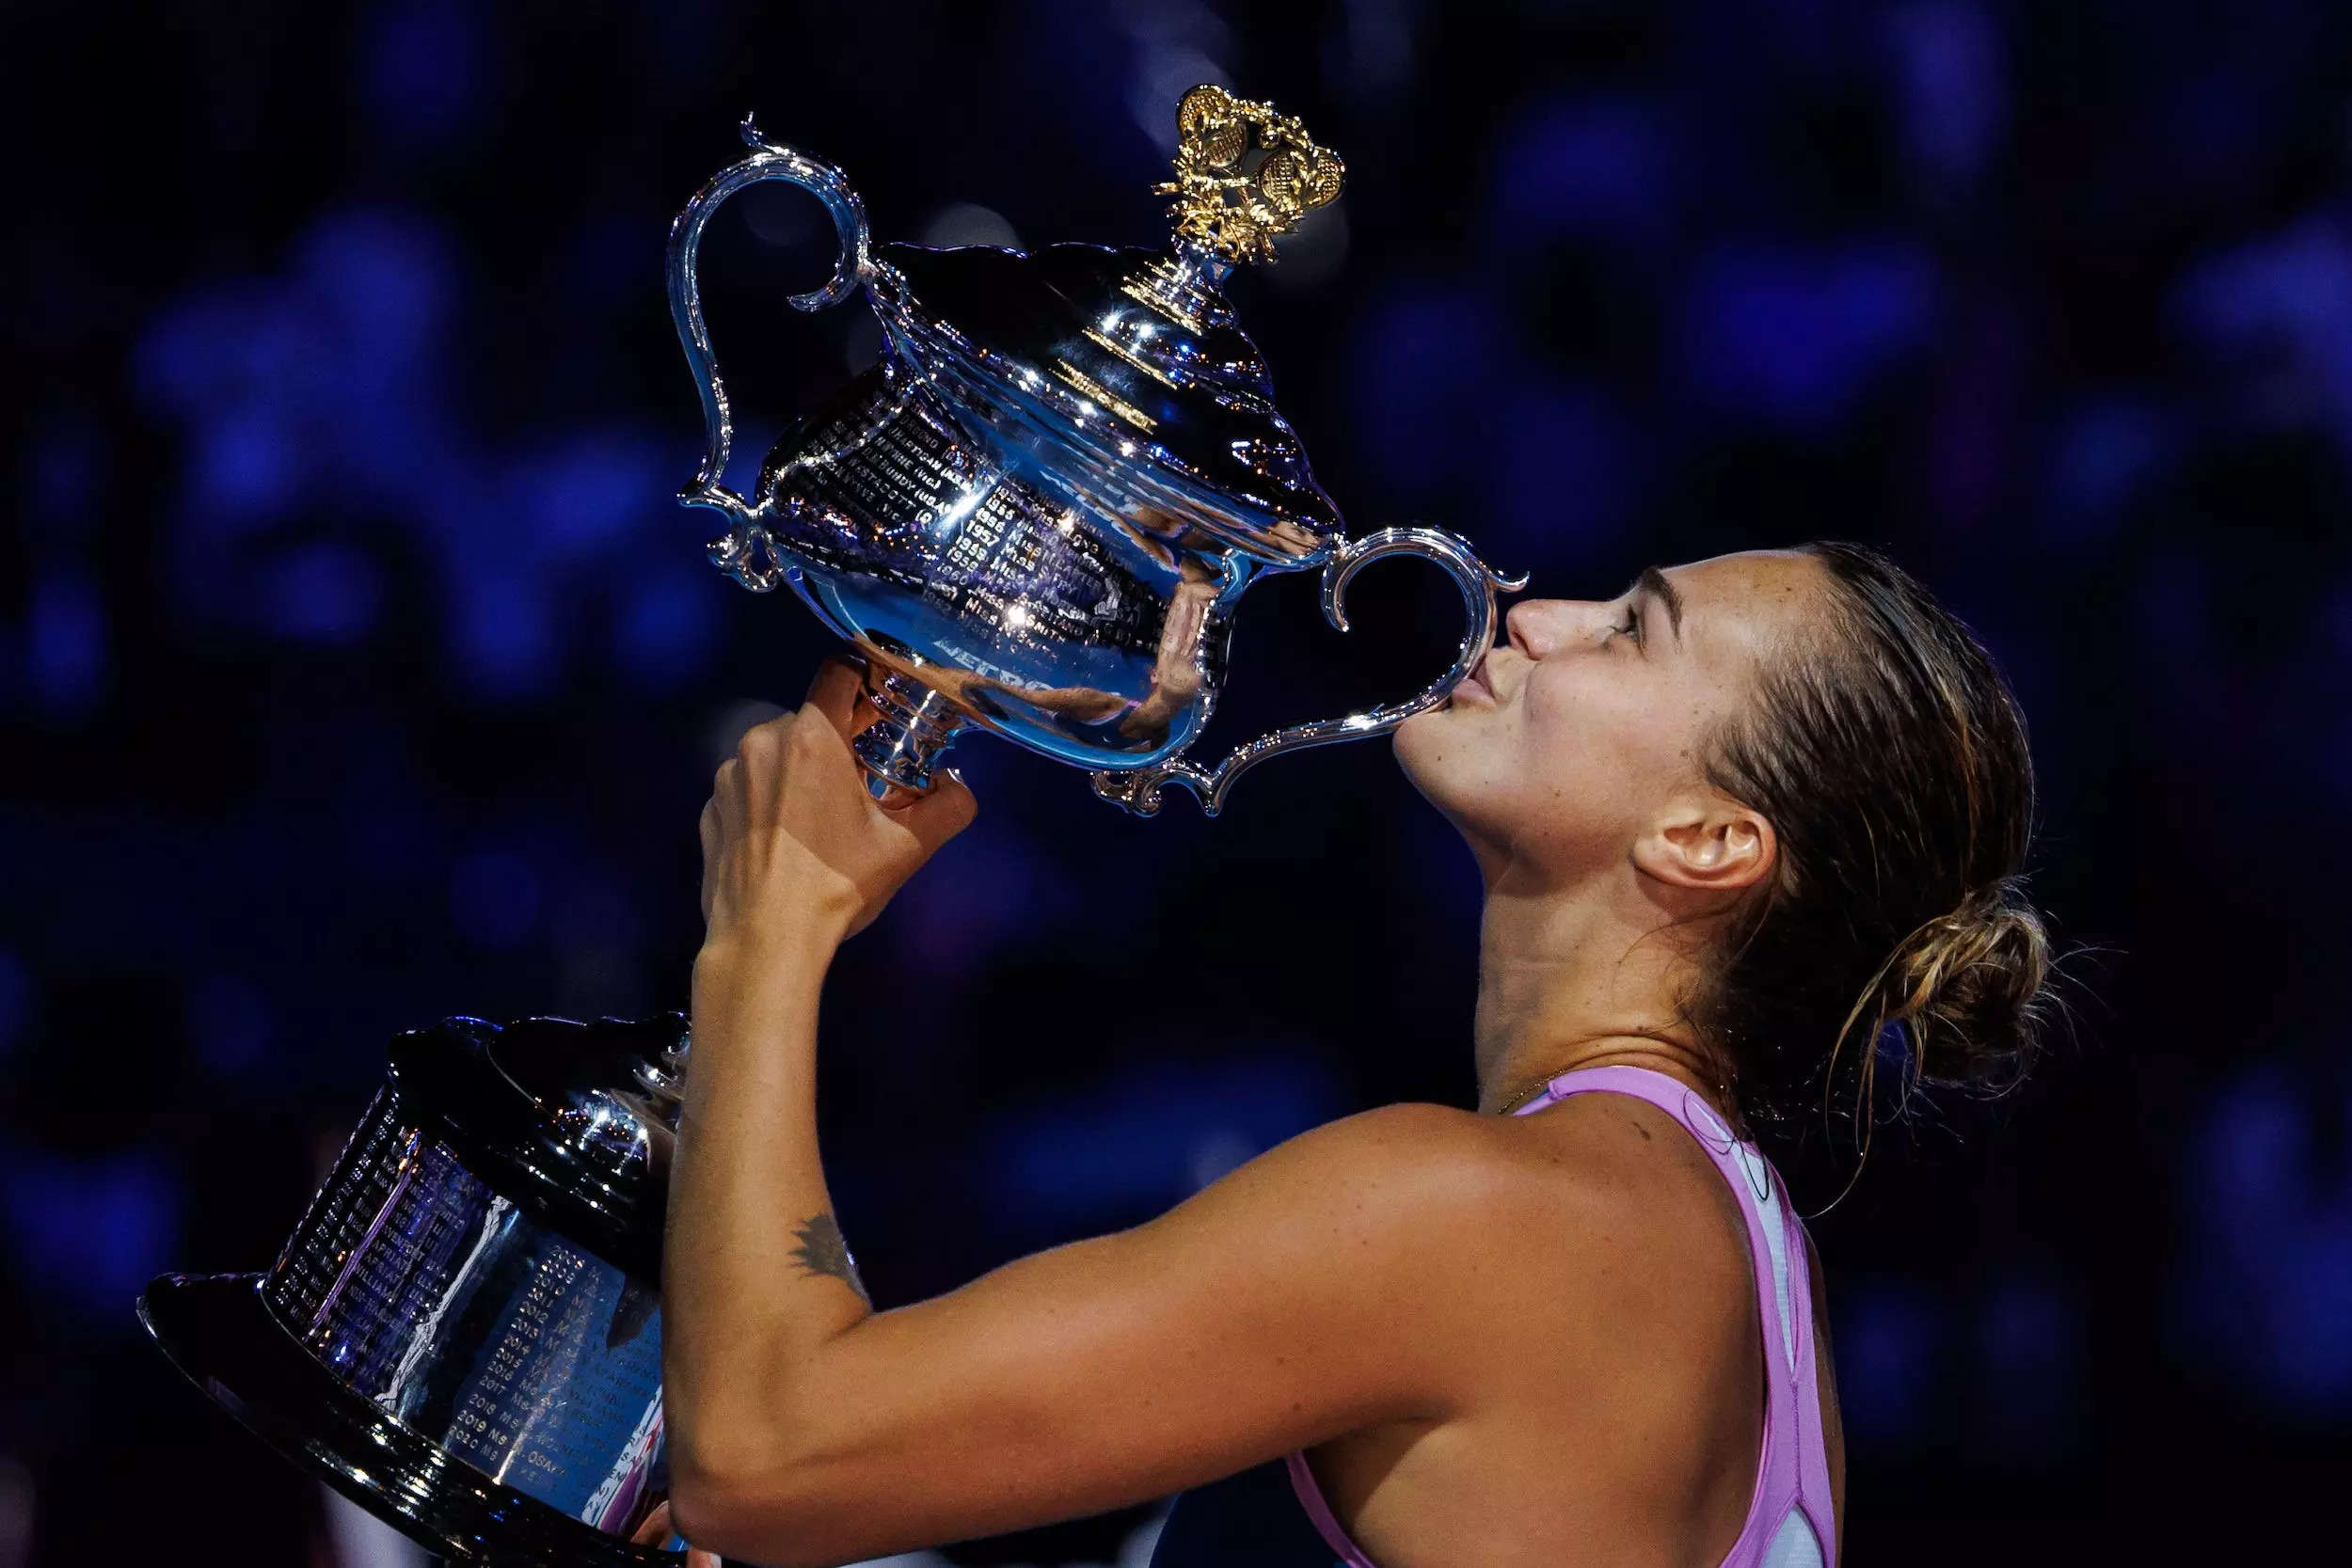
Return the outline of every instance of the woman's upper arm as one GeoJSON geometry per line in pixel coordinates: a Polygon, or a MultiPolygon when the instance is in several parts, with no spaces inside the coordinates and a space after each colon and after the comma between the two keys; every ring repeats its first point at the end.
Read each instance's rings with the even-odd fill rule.
{"type": "Polygon", "coordinates": [[[1025,1258],[945,1296],[862,1320],[795,1369],[791,1386],[747,1389],[766,1431],[740,1469],[685,1512],[711,1545],[762,1560],[830,1561],[995,1532],[1159,1497],[1376,1420],[1447,1417],[1462,1374],[1455,1321],[1477,1309],[1462,1281],[1498,1181],[1506,1179],[1476,1117],[1433,1106],[1397,1106],[1319,1129],[1269,1152],[1148,1226],[1025,1258]]]}

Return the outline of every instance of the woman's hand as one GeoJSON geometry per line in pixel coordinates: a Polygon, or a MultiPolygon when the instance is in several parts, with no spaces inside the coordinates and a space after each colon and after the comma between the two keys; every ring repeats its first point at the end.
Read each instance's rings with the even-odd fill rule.
{"type": "Polygon", "coordinates": [[[837,941],[863,929],[931,854],[974,819],[977,803],[959,778],[943,768],[934,791],[900,808],[884,809],[867,794],[864,770],[851,752],[849,739],[876,719],[856,668],[834,657],[821,666],[800,710],[752,728],[718,772],[701,823],[706,953],[761,944],[775,938],[822,932],[837,941]]]}
{"type": "MultiPolygon", "coordinates": [[[[665,1500],[658,1504],[630,1539],[633,1544],[663,1547],[674,1534],[669,1503],[665,1500]]],[[[690,1548],[685,1553],[687,1568],[723,1568],[719,1554],[690,1548]]]]}

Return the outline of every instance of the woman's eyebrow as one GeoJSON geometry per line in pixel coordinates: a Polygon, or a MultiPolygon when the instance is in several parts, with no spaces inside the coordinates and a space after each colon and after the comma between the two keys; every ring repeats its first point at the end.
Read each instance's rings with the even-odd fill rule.
{"type": "Polygon", "coordinates": [[[1638,595],[1645,594],[1655,596],[1664,604],[1668,611],[1672,629],[1678,642],[1680,639],[1680,626],[1683,606],[1679,594],[1659,567],[1654,564],[1643,568],[1629,593],[1638,595]]]}

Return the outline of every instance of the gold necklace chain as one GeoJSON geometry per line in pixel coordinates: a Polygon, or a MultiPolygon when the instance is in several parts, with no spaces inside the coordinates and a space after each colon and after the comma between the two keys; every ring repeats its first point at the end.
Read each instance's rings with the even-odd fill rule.
{"type": "Polygon", "coordinates": [[[1530,1101],[1550,1087],[1551,1078],[1545,1078],[1512,1099],[1495,1113],[1500,1116],[1508,1116],[1520,1106],[1530,1101]]]}
{"type": "MultiPolygon", "coordinates": [[[[1494,1114],[1506,1117],[1549,1089],[1554,1080],[1567,1074],[1564,1072],[1553,1074],[1537,1082],[1527,1089],[1517,1095],[1497,1110],[1494,1114]]],[[[1718,1085],[1718,1090],[1726,1105],[1732,1102],[1731,1086],[1727,1082],[1718,1085]]]]}

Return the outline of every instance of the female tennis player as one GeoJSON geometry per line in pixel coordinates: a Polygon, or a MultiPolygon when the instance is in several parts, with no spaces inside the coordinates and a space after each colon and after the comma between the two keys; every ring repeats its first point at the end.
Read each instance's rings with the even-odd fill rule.
{"type": "Polygon", "coordinates": [[[1399,730],[1394,748],[1411,781],[1468,840],[1486,887],[1472,1045],[1479,1108],[1394,1104],[1311,1131],[1244,1165],[1151,1224],[1020,1259],[941,1298],[874,1312],[833,1214],[815,1133],[818,995],[831,958],[976,810],[960,780],[899,812],[874,805],[845,739],[860,723],[858,676],[830,664],[800,710],[750,732],[703,816],[707,934],[693,973],[693,1040],[666,1243],[663,1321],[672,1521],[699,1548],[770,1564],[834,1564],[1066,1518],[1192,1489],[1159,1541],[1162,1564],[1231,1563],[1295,1527],[1313,1561],[1404,1568],[1599,1563],[1825,1567],[1837,1560],[1844,1460],[1818,1268],[1779,1179],[1746,1136],[1764,1118],[1851,1105],[1882,1060],[1913,1080],[1982,1082],[2013,1074],[2034,1041],[2049,958],[2041,921],[2020,891],[2034,800],[2024,721],[1987,654],[1920,586],[1866,548],[1824,543],[1648,570],[1615,600],[1519,602],[1499,644],[1446,703],[1399,730]],[[1220,1479],[1288,1475],[1279,1511],[1239,1525],[1206,1505],[1220,1479]]]}

